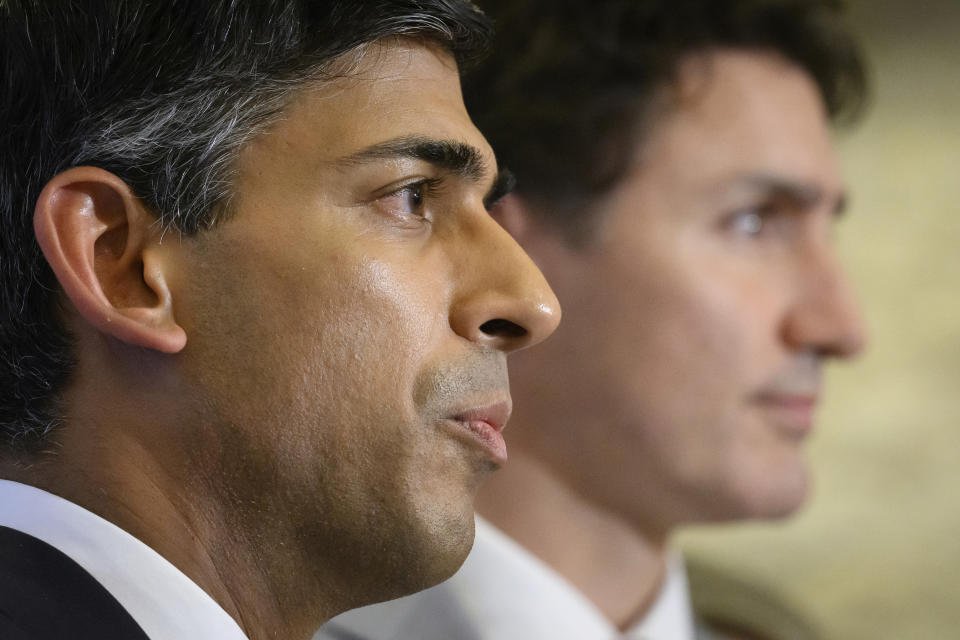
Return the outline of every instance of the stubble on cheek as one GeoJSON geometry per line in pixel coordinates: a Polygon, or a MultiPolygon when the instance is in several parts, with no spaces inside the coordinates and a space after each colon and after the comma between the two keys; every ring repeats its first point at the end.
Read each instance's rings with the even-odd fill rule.
{"type": "Polygon", "coordinates": [[[304,268],[283,256],[270,253],[249,273],[228,269],[230,255],[216,257],[206,277],[217,279],[202,298],[208,323],[195,326],[191,339],[199,369],[194,372],[203,402],[200,432],[188,451],[197,472],[195,482],[209,497],[206,518],[227,523],[222,529],[243,549],[259,550],[252,560],[281,581],[274,589],[294,603],[298,597],[296,583],[282,584],[283,576],[312,575],[319,585],[385,599],[423,588],[449,576],[462,561],[472,540],[472,493],[479,476],[474,458],[464,454],[463,445],[441,434],[437,424],[466,396],[505,391],[507,383],[502,353],[460,349],[461,341],[447,342],[449,327],[437,317],[436,300],[418,288],[417,279],[392,265],[353,255],[329,256],[304,268]],[[433,365],[447,350],[459,354],[433,365]]]}
{"type": "MultiPolygon", "coordinates": [[[[225,292],[221,301],[211,300],[208,315],[220,321],[195,328],[192,345],[202,366],[193,374],[198,422],[184,452],[191,461],[193,492],[206,498],[198,517],[215,523],[224,537],[222,549],[259,550],[251,560],[272,577],[313,575],[318,583],[342,584],[350,564],[372,556],[370,549],[392,549],[389,537],[398,527],[383,524],[397,520],[403,507],[395,497],[402,493],[396,467],[406,466],[400,438],[403,420],[409,420],[409,404],[400,401],[404,375],[376,355],[381,351],[409,351],[410,347],[383,340],[390,318],[371,318],[359,311],[346,292],[341,300],[329,295],[325,301],[341,309],[332,317],[302,311],[257,318],[256,309],[283,309],[278,301],[250,300],[251,291],[225,292]]],[[[296,583],[285,589],[282,582],[271,586],[294,602],[299,596],[296,583]]]]}

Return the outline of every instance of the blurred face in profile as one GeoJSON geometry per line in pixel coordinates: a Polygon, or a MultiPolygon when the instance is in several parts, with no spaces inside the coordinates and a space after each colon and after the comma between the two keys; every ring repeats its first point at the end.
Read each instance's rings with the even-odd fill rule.
{"type": "Polygon", "coordinates": [[[827,358],[854,356],[865,343],[860,315],[834,251],[831,235],[845,198],[825,111],[814,81],[803,71],[772,53],[722,50],[687,59],[639,148],[635,163],[609,197],[598,205],[596,235],[583,246],[573,247],[557,233],[528,245],[564,306],[564,322],[554,337],[537,352],[518,356],[513,376],[519,422],[531,427],[510,434],[579,492],[643,527],[668,527],[681,522],[785,515],[797,509],[808,491],[808,474],[803,451],[822,392],[822,367],[827,358]]]}

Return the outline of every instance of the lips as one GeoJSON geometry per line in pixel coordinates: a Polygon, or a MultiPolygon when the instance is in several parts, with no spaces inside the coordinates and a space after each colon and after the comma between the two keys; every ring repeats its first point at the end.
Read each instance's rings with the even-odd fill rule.
{"type": "Polygon", "coordinates": [[[505,463],[507,459],[507,448],[502,433],[511,412],[511,404],[508,400],[481,406],[479,406],[453,412],[448,420],[456,425],[457,430],[472,443],[476,445],[495,463],[499,465],[505,463]]]}
{"type": "Polygon", "coordinates": [[[775,424],[782,433],[796,439],[801,439],[807,436],[813,428],[814,416],[818,400],[816,395],[778,393],[764,393],[757,398],[758,404],[771,415],[775,424]]]}

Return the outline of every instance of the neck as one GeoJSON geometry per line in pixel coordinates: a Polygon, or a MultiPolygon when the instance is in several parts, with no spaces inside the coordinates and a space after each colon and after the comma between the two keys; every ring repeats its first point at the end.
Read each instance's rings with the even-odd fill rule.
{"type": "Polygon", "coordinates": [[[10,463],[0,465],[0,476],[37,487],[66,499],[117,525],[150,547],[185,574],[223,608],[240,626],[251,640],[274,638],[308,638],[319,625],[341,609],[325,611],[322,598],[312,598],[307,603],[304,594],[317,595],[316,585],[277,585],[271,577],[299,575],[296,571],[273,571],[277,563],[268,551],[275,541],[257,541],[254,545],[244,533],[224,520],[215,499],[184,488],[190,485],[177,476],[183,471],[155,459],[140,447],[124,439],[122,430],[111,430],[110,439],[105,439],[104,426],[87,423],[82,428],[64,429],[62,446],[56,455],[37,460],[36,464],[10,463]],[[88,442],[113,442],[111,447],[74,446],[72,434],[81,431],[88,442]],[[278,594],[293,594],[297,596],[289,599],[278,594]]]}
{"type": "Polygon", "coordinates": [[[667,536],[640,531],[621,517],[594,504],[579,494],[537,460],[519,447],[512,445],[509,462],[488,481],[478,496],[477,509],[480,514],[564,577],[596,605],[609,621],[618,628],[627,629],[643,617],[653,603],[666,576],[667,536]]]}

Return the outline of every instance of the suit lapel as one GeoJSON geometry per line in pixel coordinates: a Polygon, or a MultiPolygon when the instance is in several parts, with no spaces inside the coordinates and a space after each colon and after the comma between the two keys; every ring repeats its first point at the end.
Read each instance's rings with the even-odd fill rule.
{"type": "Polygon", "coordinates": [[[146,634],[109,592],[76,562],[52,546],[32,536],[0,525],[0,638],[15,640],[61,640],[65,638],[76,640],[149,640],[146,634]]]}

